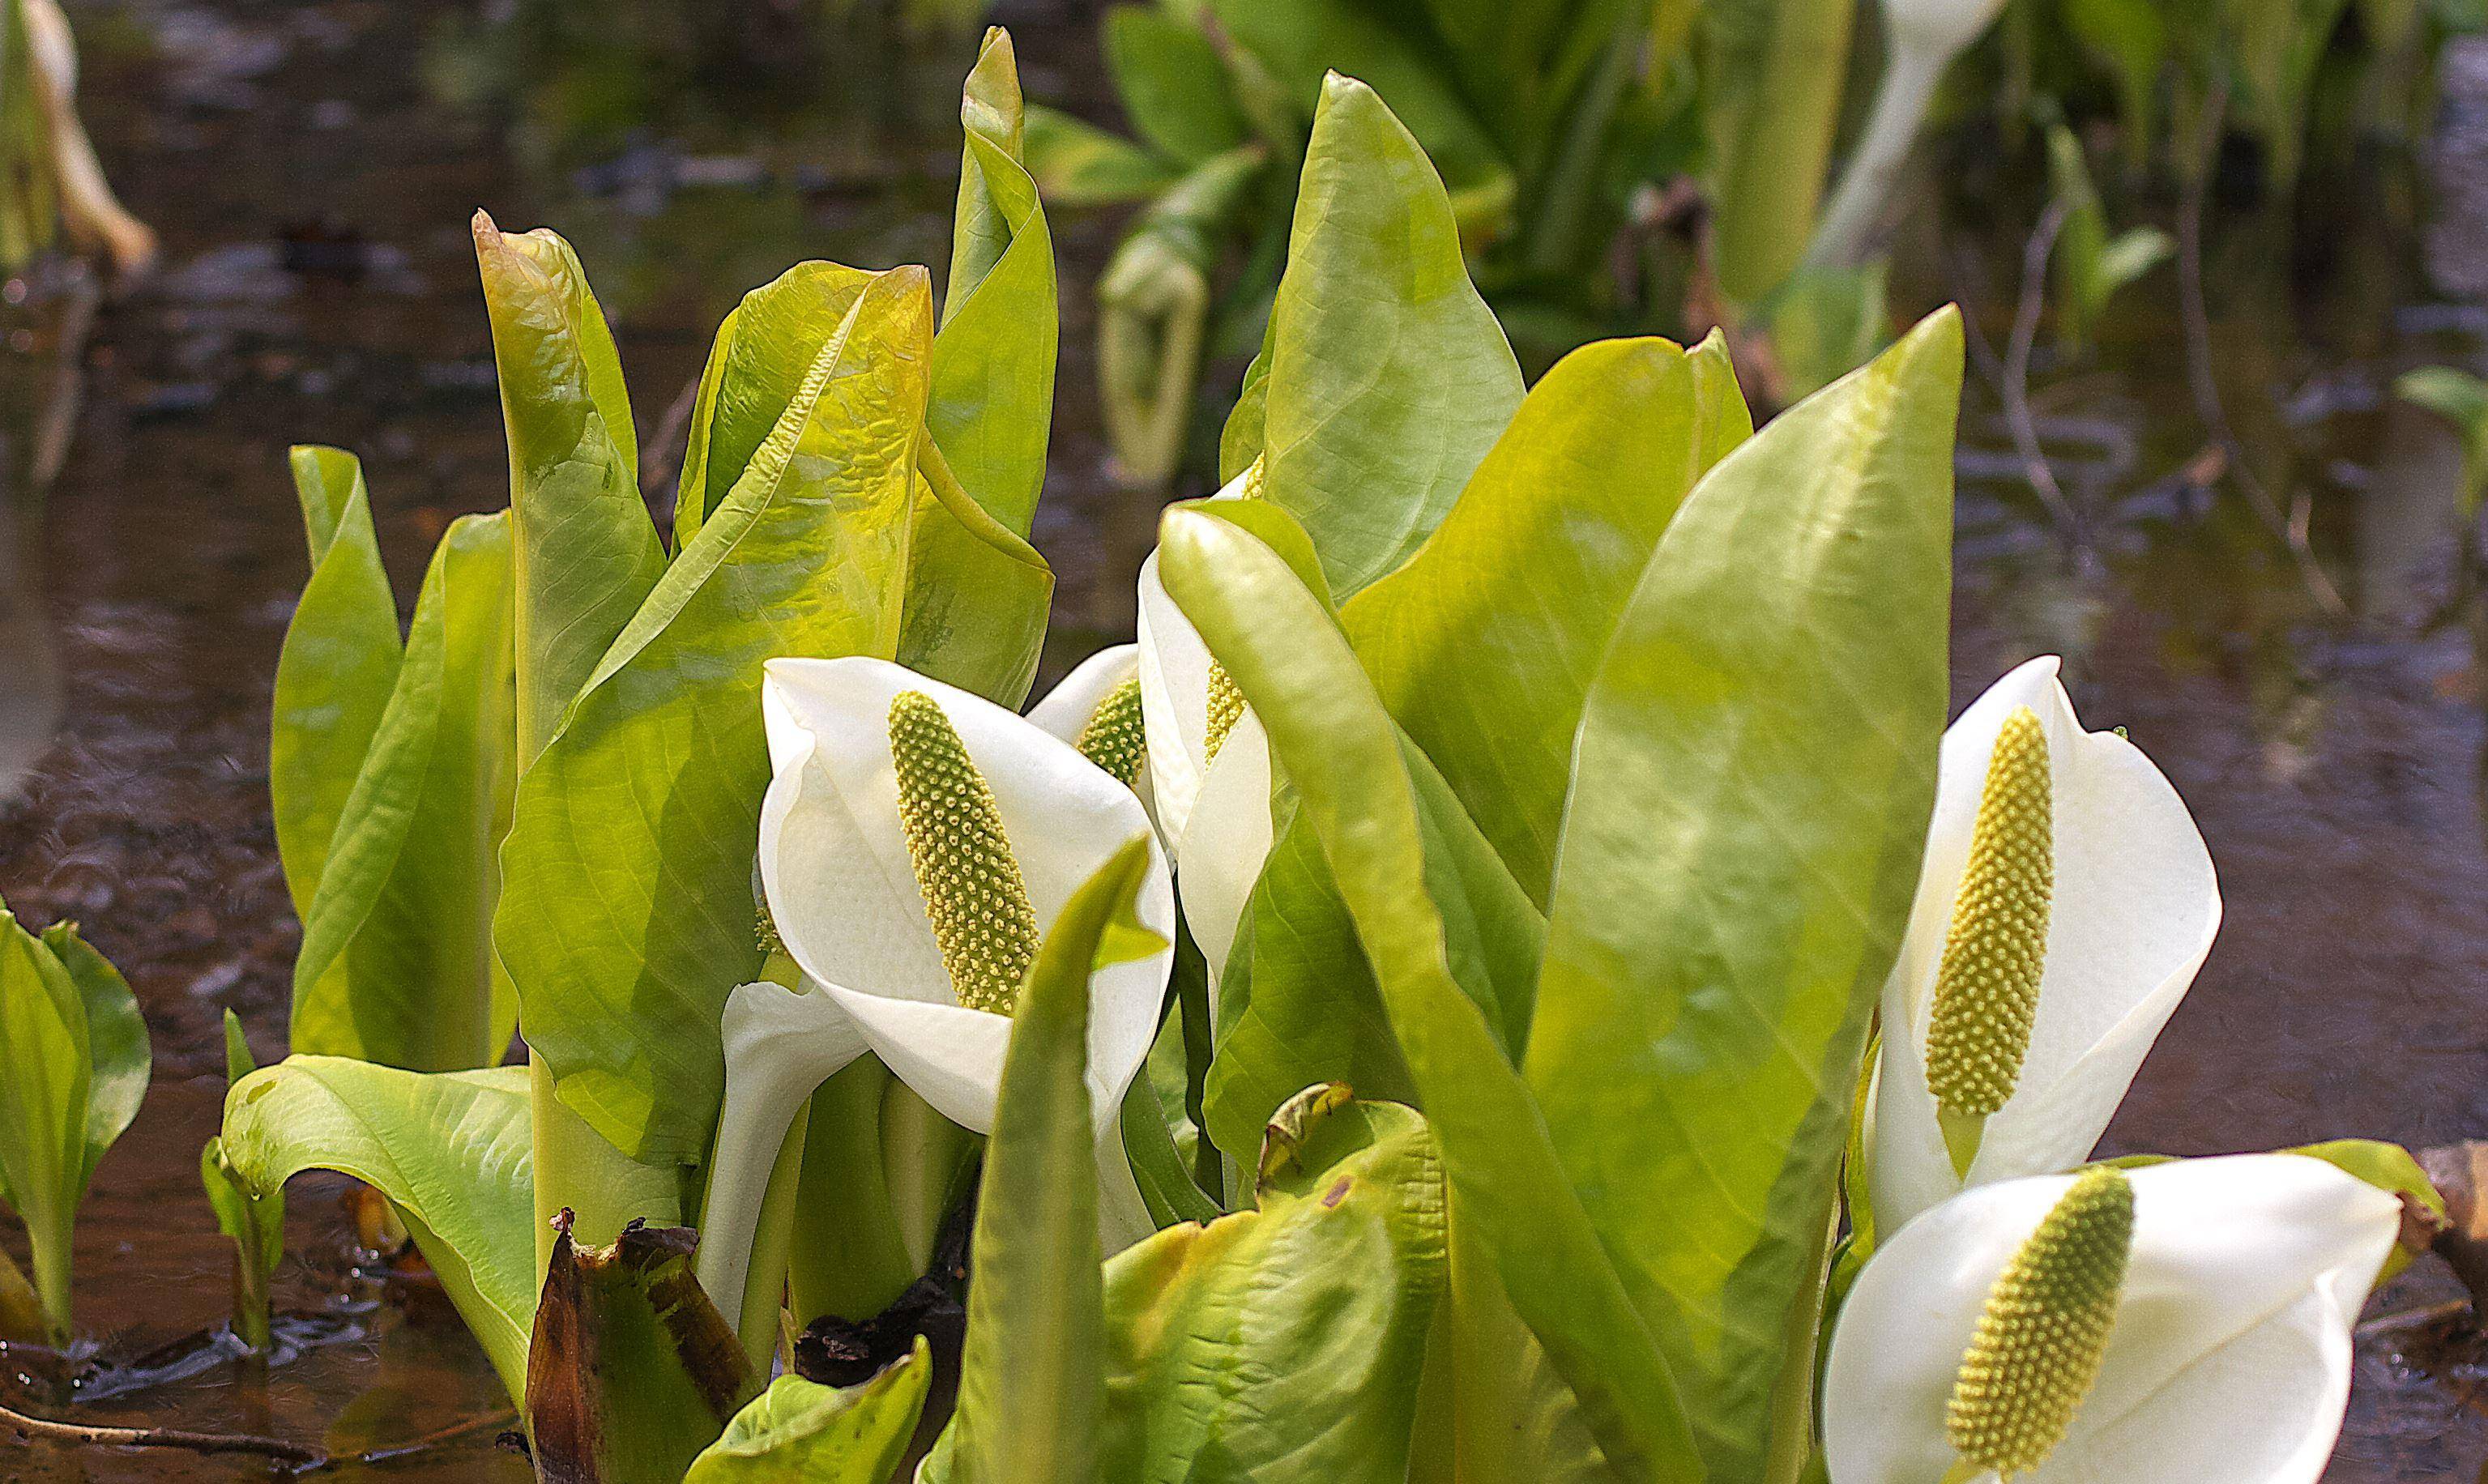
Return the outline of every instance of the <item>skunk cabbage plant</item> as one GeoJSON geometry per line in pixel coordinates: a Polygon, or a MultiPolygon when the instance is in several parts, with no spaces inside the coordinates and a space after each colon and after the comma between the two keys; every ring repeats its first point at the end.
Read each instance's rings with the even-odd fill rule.
{"type": "Polygon", "coordinates": [[[2111,1167],[1984,1186],[1941,1204],[1896,1234],[1866,1266],[1839,1317],[1825,1376],[1824,1448],[1832,1484],[1992,1478],[2254,1481],[2258,1484],[2313,1484],[2328,1465],[2351,1385],[2353,1324],[2402,1225],[2400,1202],[2329,1163],[2294,1153],[2172,1162],[2125,1172],[2111,1167]]]}
{"type": "MultiPolygon", "coordinates": [[[[2201,1450],[2252,1425],[2251,1386],[2284,1387],[2294,1419],[2234,1449],[2306,1478],[2342,1414],[2346,1325],[2424,1185],[2389,1146],[2077,1172],[2209,943],[2219,908],[2207,853],[2166,780],[2122,737],[2082,732],[2047,658],[2019,667],[1946,729],[1953,447],[1964,331],[1950,309],[1757,430],[1720,338],[1590,343],[1528,384],[1462,254],[1462,212],[1412,130],[1362,81],[1322,79],[1265,336],[1220,439],[1223,489],[1167,509],[1141,582],[1138,634],[1083,661],[1027,714],[1052,580],[1027,541],[1044,467],[1055,286],[1007,39],[993,32],[970,79],[954,261],[939,316],[925,272],[806,264],[747,297],[721,327],[694,404],[670,540],[650,523],[612,337],[560,238],[477,226],[513,456],[512,508],[449,544],[401,647],[351,466],[305,455],[315,574],[280,682],[280,833],[317,941],[343,945],[305,980],[341,1036],[436,995],[486,1029],[506,974],[530,1064],[412,1067],[306,1049],[233,1086],[220,1152],[246,1195],[318,1164],[368,1181],[397,1207],[525,1415],[543,1479],[885,1481],[924,1442],[923,1484],[1311,1484],[1311,1480],[1923,1482],[2104,1467],[2246,1474],[2201,1450]],[[486,810],[464,708],[502,699],[513,805],[486,810]],[[400,903],[463,880],[393,979],[362,972],[400,903]],[[465,572],[504,574],[468,625],[465,572]],[[497,879],[454,864],[498,831],[497,879]],[[427,726],[434,767],[385,762],[427,726]],[[453,955],[494,899],[486,956],[453,955]]],[[[1234,129],[1183,132],[1159,116],[1168,152],[1231,150],[1234,129]]],[[[1122,19],[1124,41],[1175,53],[1191,30],[1122,19]]]]}
{"type": "MultiPolygon", "coordinates": [[[[129,987],[119,972],[67,922],[57,922],[37,935],[0,905],[0,1060],[9,1070],[0,1089],[0,1201],[25,1224],[42,1333],[33,1337],[63,1348],[71,1338],[72,1241],[75,1217],[100,1159],[135,1117],[151,1078],[152,1059],[148,1030],[129,987]]],[[[13,1264],[0,1272],[0,1315],[22,1306],[18,1271],[13,1264]]]]}

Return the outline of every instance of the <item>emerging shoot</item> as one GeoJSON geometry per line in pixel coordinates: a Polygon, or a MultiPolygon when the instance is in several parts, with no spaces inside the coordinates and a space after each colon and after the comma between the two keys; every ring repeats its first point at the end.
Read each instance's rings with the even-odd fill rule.
{"type": "Polygon", "coordinates": [[[2029,1045],[2046,957],[2053,881],[2050,766],[2045,733],[2035,712],[2022,707],[2005,720],[1993,752],[1979,805],[1971,845],[1936,980],[1927,1050],[1927,1078],[1957,1173],[1965,1177],[1987,1118],[1998,1111],[2015,1089],[2029,1045]]]}
{"type": "Polygon", "coordinates": [[[2026,1239],[1993,1285],[1959,1370],[1947,1410],[1947,1437],[1965,1461],[2009,1479],[2038,1468],[2063,1441],[2076,1412],[2095,1384],[2106,1347],[2133,1244],[2135,1212],[2133,1186],[2120,1170],[2099,1166],[2083,1173],[2026,1239]]]}
{"type": "Polygon", "coordinates": [[[1008,1016],[1036,951],[1039,932],[1022,874],[1010,846],[992,791],[939,704],[921,691],[903,691],[893,698],[888,721],[905,841],[939,949],[958,1002],[964,1007],[1008,1016]]]}

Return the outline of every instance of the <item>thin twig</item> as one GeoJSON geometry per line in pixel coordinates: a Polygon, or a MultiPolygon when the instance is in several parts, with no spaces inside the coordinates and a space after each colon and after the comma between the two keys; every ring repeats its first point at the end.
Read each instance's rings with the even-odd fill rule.
{"type": "Polygon", "coordinates": [[[0,1406],[0,1425],[23,1438],[74,1445],[175,1448],[204,1454],[247,1454],[270,1458],[297,1469],[324,1468],[330,1460],[324,1450],[272,1438],[246,1434],[214,1434],[165,1428],[137,1428],[73,1424],[29,1416],[0,1406]]]}
{"type": "Polygon", "coordinates": [[[2385,1315],[2358,1325],[2355,1333],[2361,1337],[2430,1325],[2467,1313],[2474,1307],[2468,1299],[2448,1301],[2385,1315]]]}
{"type": "Polygon", "coordinates": [[[2334,617],[2347,617],[2349,607],[2313,554],[2308,537],[2312,502],[2302,492],[2286,514],[2255,472],[2225,412],[2213,370],[2210,322],[2202,283],[2203,226],[2210,177],[2214,172],[2228,98],[2227,80],[2216,77],[2202,105],[2199,136],[2193,143],[2177,219],[2181,317],[2186,344],[2189,379],[2197,413],[2214,441],[2228,455],[2227,468],[2263,521],[2284,544],[2316,603],[2334,617]]]}
{"type": "Polygon", "coordinates": [[[2078,534],[2078,516],[2057,481],[2040,444],[2028,399],[2029,367],[2044,302],[2049,259],[2069,214],[2068,204],[2060,200],[2049,205],[2024,247],[2021,296],[2006,351],[2000,387],[2006,418],[2031,488],[2070,534],[2078,534]]]}
{"type": "Polygon", "coordinates": [[[359,1464],[371,1465],[403,1458],[442,1446],[481,1431],[501,1429],[516,1422],[516,1411],[506,1409],[499,1412],[468,1418],[403,1442],[365,1450],[355,1455],[354,1461],[359,1464]]]}

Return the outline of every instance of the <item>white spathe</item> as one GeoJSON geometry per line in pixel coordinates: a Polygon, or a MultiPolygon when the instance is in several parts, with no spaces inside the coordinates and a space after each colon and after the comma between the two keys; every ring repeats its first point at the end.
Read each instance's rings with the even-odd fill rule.
{"type": "MultiPolygon", "coordinates": [[[[2135,1220],[2132,1254],[2098,1377],[2053,1453],[2019,1481],[2039,1484],[2310,1484],[2323,1472],[2343,1418],[2353,1364],[2352,1325],[2399,1232],[2399,1200],[2324,1162],[2293,1154],[2265,1154],[2173,1162],[2130,1171],[2135,1220]]],[[[1936,1207],[1889,1238],[1866,1266],[1840,1314],[1824,1381],[1824,1443],[1832,1484],[1937,1484],[1960,1460],[1946,1435],[1946,1406],[1992,1286],[2030,1234],[2074,1182],[2065,1174],[1983,1185],[1936,1207]]]]}
{"type": "MultiPolygon", "coordinates": [[[[1157,552],[1143,563],[1139,578],[1138,662],[1152,804],[1162,837],[1170,843],[1180,876],[1185,919],[1208,965],[1213,996],[1250,893],[1273,843],[1270,761],[1265,733],[1249,710],[1234,725],[1212,759],[1207,744],[1212,658],[1203,641],[1168,594],[1159,576],[1157,552]]],[[[1222,488],[1212,499],[1240,498],[1249,471],[1222,488]]]]}
{"type": "Polygon", "coordinates": [[[1941,742],[1937,798],[1910,922],[1881,1000],[1882,1047],[1870,1132],[1872,1193],[1877,1228],[1888,1232],[1968,1185],[2070,1169],[2089,1157],[2143,1059],[2209,953],[2221,912],[2217,878],[2201,835],[2173,787],[2142,752],[2114,732],[2083,732],[2057,676],[2059,659],[2044,656],[2008,672],[1951,725],[1941,742]],[[1988,1122],[1965,1182],[1955,1173],[1928,1086],[1925,1058],[1937,974],[1967,857],[1990,757],[2005,718],[2023,707],[2037,714],[2046,737],[2050,767],[2054,884],[2048,945],[2029,1048],[2011,1097],[1988,1122]]]}
{"type": "MultiPolygon", "coordinates": [[[[939,703],[992,792],[1041,931],[1048,930],[1071,894],[1149,823],[1136,797],[1063,742],[1007,709],[882,659],[774,659],[767,667],[762,697],[774,775],[760,813],[759,856],[762,886],[780,938],[805,976],[856,1021],[865,1044],[935,1108],[973,1132],[989,1132],[1009,1019],[959,1005],[935,940],[902,830],[887,716],[896,694],[919,690],[939,703]]],[[[1111,1120],[1153,1039],[1173,951],[1168,947],[1146,958],[1099,969],[1092,982],[1088,1079],[1100,1127],[1111,1120]]],[[[1172,941],[1175,920],[1168,870],[1152,839],[1150,867],[1138,897],[1139,920],[1172,941]]]]}
{"type": "Polygon", "coordinates": [[[1171,965],[1175,914],[1170,875],[1139,798],[1054,734],[1006,709],[883,659],[772,659],[761,693],[774,776],[761,807],[759,881],[781,942],[805,977],[799,991],[765,982],[738,987],[722,1013],[727,1074],[696,1271],[714,1302],[736,1313],[771,1168],[800,1105],[830,1076],[868,1050],[940,1113],[976,1133],[990,1133],[1010,1020],[958,1004],[929,923],[903,832],[887,720],[893,698],[918,690],[938,703],[990,787],[1042,933],[1050,929],[1071,894],[1136,835],[1152,842],[1136,915],[1169,944],[1145,958],[1099,968],[1091,978],[1087,1078],[1100,1140],[1101,1192],[1112,1243],[1127,1239],[1138,1197],[1116,1133],[1122,1098],[1152,1044],[1171,965]]]}
{"type": "MultiPolygon", "coordinates": [[[[1103,648],[1086,658],[1028,711],[1028,719],[1061,741],[1077,747],[1087,727],[1102,704],[1118,686],[1138,676],[1141,647],[1133,642],[1103,648]]],[[[1156,822],[1153,786],[1145,761],[1133,787],[1154,826],[1156,822]]]]}

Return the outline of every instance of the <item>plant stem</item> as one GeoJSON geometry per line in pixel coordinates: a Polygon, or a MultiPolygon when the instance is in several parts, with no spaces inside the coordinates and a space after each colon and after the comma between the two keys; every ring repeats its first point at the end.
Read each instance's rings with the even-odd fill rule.
{"type": "Polygon", "coordinates": [[[56,1348],[66,1349],[72,1334],[72,1293],[73,1210],[66,1213],[43,1209],[29,1209],[22,1212],[27,1228],[35,1287],[46,1321],[48,1341],[56,1348]]]}
{"type": "Polygon", "coordinates": [[[1898,182],[1932,95],[1948,58],[1937,58],[1914,49],[1896,48],[1880,85],[1866,130],[1843,174],[1807,254],[1807,263],[1817,266],[1854,267],[1871,256],[1872,238],[1898,182]]]}
{"type": "Polygon", "coordinates": [[[856,1323],[873,1317],[907,1289],[922,1270],[911,1264],[892,1208],[885,1169],[881,1121],[885,1094],[894,1079],[878,1058],[868,1053],[829,1078],[813,1094],[807,1114],[787,1273],[793,1323],[798,1330],[826,1314],[856,1323]]]}
{"type": "Polygon", "coordinates": [[[961,1177],[976,1154],[978,1138],[936,1110],[903,1081],[893,1079],[882,1102],[881,1140],[891,1211],[912,1273],[921,1273],[931,1259],[934,1245],[956,1195],[965,1189],[961,1177]]]}
{"type": "Polygon", "coordinates": [[[747,1268],[737,1328],[757,1373],[768,1374],[770,1358],[779,1338],[796,1207],[809,1117],[809,1100],[798,1106],[770,1173],[747,1268]]]}

